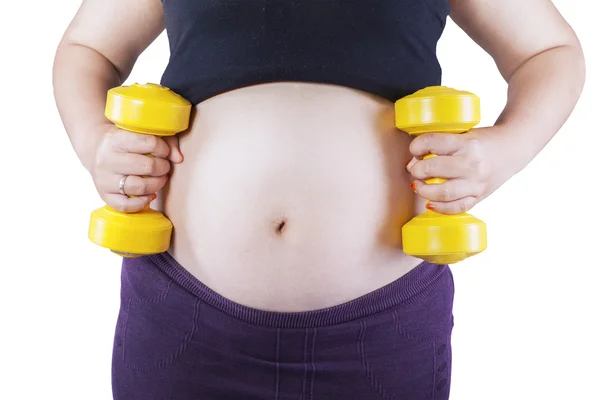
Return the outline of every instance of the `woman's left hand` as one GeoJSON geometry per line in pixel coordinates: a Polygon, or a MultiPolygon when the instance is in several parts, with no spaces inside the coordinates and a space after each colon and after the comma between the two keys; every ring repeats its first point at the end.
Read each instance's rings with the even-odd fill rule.
{"type": "Polygon", "coordinates": [[[415,178],[410,187],[420,196],[428,200],[427,208],[443,214],[457,214],[466,212],[497,189],[512,176],[511,155],[507,153],[512,150],[503,139],[503,128],[496,127],[474,129],[464,134],[431,133],[423,134],[413,139],[409,150],[414,157],[405,168],[415,178]],[[427,184],[423,181],[430,178],[443,178],[448,180],[440,184],[427,184]],[[438,156],[423,160],[422,157],[431,153],[438,156]]]}

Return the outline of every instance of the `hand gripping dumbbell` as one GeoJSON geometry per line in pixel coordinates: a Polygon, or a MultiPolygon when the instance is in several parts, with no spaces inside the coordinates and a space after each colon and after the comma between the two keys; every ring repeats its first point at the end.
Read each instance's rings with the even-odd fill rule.
{"type": "MultiPolygon", "coordinates": [[[[154,84],[136,84],[114,88],[108,91],[105,113],[106,117],[121,129],[139,133],[160,136],[172,136],[187,129],[191,112],[191,103],[167,88],[154,84]]],[[[121,213],[107,206],[91,212],[88,236],[91,241],[124,257],[136,257],[164,252],[169,248],[173,226],[171,222],[161,213],[146,206],[143,210],[133,213],[121,213]]]]}
{"type": "MultiPolygon", "coordinates": [[[[487,237],[486,226],[484,222],[468,214],[447,215],[428,210],[415,217],[403,226],[402,231],[403,250],[407,254],[437,264],[449,264],[458,262],[484,251],[487,246],[487,237]]],[[[476,126],[480,121],[480,102],[478,97],[471,93],[442,86],[433,86],[418,91],[397,101],[395,105],[395,119],[397,128],[411,135],[417,136],[429,132],[438,132],[452,134],[461,134],[476,126]]],[[[446,179],[432,178],[424,182],[428,184],[442,184],[446,179]]],[[[423,159],[435,157],[435,154],[428,154],[423,159]]]]}

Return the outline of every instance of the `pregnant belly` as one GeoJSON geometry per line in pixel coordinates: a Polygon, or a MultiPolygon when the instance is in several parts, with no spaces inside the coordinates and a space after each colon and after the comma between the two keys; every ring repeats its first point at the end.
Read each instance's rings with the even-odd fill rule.
{"type": "Polygon", "coordinates": [[[417,265],[420,261],[403,254],[401,247],[401,228],[422,206],[422,201],[416,201],[404,166],[409,160],[409,136],[394,129],[393,104],[361,92],[328,85],[288,83],[277,83],[250,87],[222,94],[198,105],[195,110],[190,131],[181,136],[180,144],[186,160],[174,168],[164,200],[164,210],[175,226],[171,253],[180,264],[206,285],[227,298],[250,307],[276,311],[302,311],[327,307],[345,302],[379,288],[401,276],[417,265]]]}

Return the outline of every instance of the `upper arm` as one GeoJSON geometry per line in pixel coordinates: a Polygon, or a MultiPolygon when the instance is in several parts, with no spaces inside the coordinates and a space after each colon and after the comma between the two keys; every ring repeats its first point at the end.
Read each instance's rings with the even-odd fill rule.
{"type": "Polygon", "coordinates": [[[160,34],[164,28],[163,6],[160,0],[83,0],[82,4],[65,33],[61,43],[78,45],[88,47],[101,54],[113,64],[123,79],[129,74],[139,56],[160,34]]]}
{"type": "Polygon", "coordinates": [[[451,17],[455,23],[494,59],[503,77],[508,80],[512,75],[524,62],[543,51],[562,46],[579,46],[578,39],[568,23],[564,19],[550,0],[450,0],[452,8],[451,17]]]}

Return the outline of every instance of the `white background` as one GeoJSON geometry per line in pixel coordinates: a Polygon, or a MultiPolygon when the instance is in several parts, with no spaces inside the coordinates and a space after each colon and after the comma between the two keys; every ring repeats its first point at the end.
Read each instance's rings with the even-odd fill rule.
{"type": "MultiPolygon", "coordinates": [[[[51,70],[55,47],[81,1],[72,0],[46,1],[7,1],[2,1],[0,33],[0,70],[3,82],[0,88],[0,335],[0,399],[36,399],[78,400],[111,399],[110,370],[113,333],[118,308],[120,259],[87,241],[89,211],[102,205],[90,178],[75,156],[58,116],[52,95],[51,70]]],[[[598,129],[600,83],[598,79],[600,48],[595,41],[600,31],[593,1],[556,0],[555,4],[577,31],[586,52],[588,75],[585,91],[574,114],[550,145],[522,172],[472,211],[489,225],[489,249],[481,255],[453,267],[456,285],[452,400],[600,399],[600,336],[599,319],[600,221],[598,207],[600,133],[598,129]]],[[[446,85],[475,92],[482,98],[483,125],[492,124],[505,103],[505,85],[490,58],[450,21],[438,48],[446,85]]],[[[158,81],[169,57],[164,34],[141,57],[129,81],[158,81]]]]}

